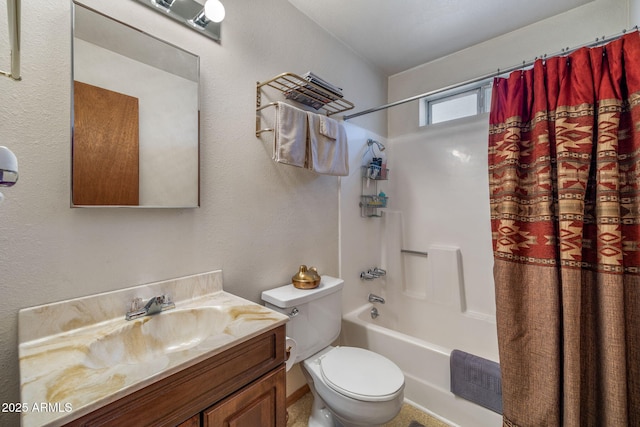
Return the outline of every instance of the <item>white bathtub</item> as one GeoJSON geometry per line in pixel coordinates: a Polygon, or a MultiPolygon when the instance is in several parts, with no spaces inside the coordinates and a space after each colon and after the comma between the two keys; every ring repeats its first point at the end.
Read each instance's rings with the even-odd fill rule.
{"type": "Polygon", "coordinates": [[[449,356],[454,347],[497,362],[497,344],[495,336],[495,325],[468,315],[461,314],[453,316],[438,312],[438,306],[429,307],[429,313],[426,317],[422,306],[421,320],[414,320],[410,307],[403,307],[402,316],[393,315],[397,310],[389,309],[389,299],[387,305],[375,304],[381,315],[375,320],[370,317],[371,304],[367,304],[343,316],[341,342],[345,345],[367,348],[385,356],[397,364],[404,372],[406,384],[405,391],[405,399],[410,403],[450,424],[465,427],[498,427],[502,425],[502,417],[494,412],[455,396],[450,391],[449,356]],[[458,341],[461,336],[465,336],[465,345],[460,345],[458,341]]]}

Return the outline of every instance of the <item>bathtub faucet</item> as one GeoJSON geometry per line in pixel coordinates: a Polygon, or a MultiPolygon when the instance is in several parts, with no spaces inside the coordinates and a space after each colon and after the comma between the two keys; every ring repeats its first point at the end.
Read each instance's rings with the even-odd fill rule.
{"type": "Polygon", "coordinates": [[[376,267],[372,269],[370,269],[366,272],[361,272],[360,276],[361,280],[372,280],[376,279],[380,277],[386,276],[386,270],[376,267]]]}
{"type": "Polygon", "coordinates": [[[360,276],[361,280],[373,280],[376,278],[369,272],[361,272],[360,276]]]}
{"type": "Polygon", "coordinates": [[[372,270],[369,270],[369,273],[373,275],[373,276],[377,278],[378,277],[386,276],[386,270],[376,267],[372,270]]]}
{"type": "Polygon", "coordinates": [[[384,298],[381,297],[371,293],[369,293],[368,297],[368,301],[372,303],[379,303],[384,304],[385,302],[384,298]]]}

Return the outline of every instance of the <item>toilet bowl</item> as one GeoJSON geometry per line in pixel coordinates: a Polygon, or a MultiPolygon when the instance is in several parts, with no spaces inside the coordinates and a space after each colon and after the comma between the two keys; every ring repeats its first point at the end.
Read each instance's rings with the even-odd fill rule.
{"type": "Polygon", "coordinates": [[[400,369],[389,360],[378,354],[365,349],[350,347],[329,347],[303,361],[303,371],[314,397],[314,404],[308,427],[331,427],[335,425],[347,427],[356,426],[376,426],[384,424],[396,416],[400,410],[404,399],[404,377],[400,369]],[[326,411],[333,415],[334,419],[327,415],[326,411]]]}
{"type": "Polygon", "coordinates": [[[314,398],[309,427],[357,426],[376,426],[388,422],[399,413],[404,397],[404,374],[392,361],[372,351],[360,348],[331,345],[340,335],[342,315],[341,291],[344,284],[343,280],[323,275],[320,284],[316,289],[299,289],[289,284],[262,293],[262,299],[269,308],[288,315],[290,319],[286,326],[288,337],[296,341],[297,349],[296,362],[302,362],[302,369],[314,398]]]}

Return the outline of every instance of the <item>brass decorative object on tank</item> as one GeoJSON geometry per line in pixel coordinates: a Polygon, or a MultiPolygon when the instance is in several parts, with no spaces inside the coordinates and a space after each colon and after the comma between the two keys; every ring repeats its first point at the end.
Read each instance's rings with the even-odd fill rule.
{"type": "Polygon", "coordinates": [[[306,265],[301,265],[298,272],[292,278],[292,283],[296,288],[301,289],[313,289],[319,286],[321,279],[315,267],[311,267],[308,269],[306,265]]]}

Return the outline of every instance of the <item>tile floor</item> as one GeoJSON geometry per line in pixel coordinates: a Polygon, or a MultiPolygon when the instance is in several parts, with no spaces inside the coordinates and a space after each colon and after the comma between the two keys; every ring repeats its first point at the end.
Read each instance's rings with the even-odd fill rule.
{"type": "MultiPolygon", "coordinates": [[[[436,419],[412,406],[407,404],[404,404],[399,414],[391,421],[383,426],[388,427],[408,427],[414,421],[420,424],[413,424],[414,426],[422,424],[425,427],[450,427],[448,424],[436,419]]],[[[311,409],[312,397],[311,393],[306,393],[303,397],[288,407],[289,417],[287,427],[307,427],[309,415],[311,409]]]]}

